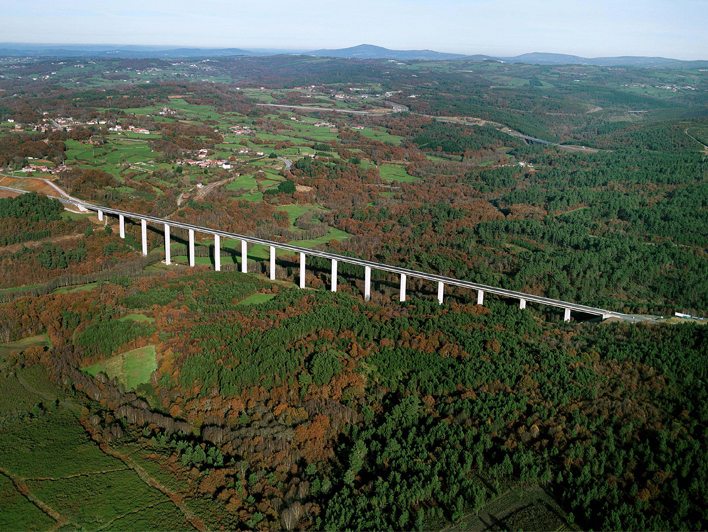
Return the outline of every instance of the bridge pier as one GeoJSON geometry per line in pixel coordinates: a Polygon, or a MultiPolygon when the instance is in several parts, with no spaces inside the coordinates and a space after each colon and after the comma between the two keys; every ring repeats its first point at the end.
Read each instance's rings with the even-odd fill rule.
{"type": "Polygon", "coordinates": [[[565,308],[564,311],[564,320],[565,322],[569,322],[571,318],[571,311],[569,308],[565,308]]]}
{"type": "Polygon", "coordinates": [[[478,290],[477,297],[477,305],[483,306],[484,297],[484,293],[482,290],[478,290]]]}
{"type": "Polygon", "coordinates": [[[195,261],[194,238],[194,231],[193,229],[189,229],[189,264],[190,268],[195,266],[195,261]]]}
{"type": "Polygon", "coordinates": [[[125,220],[123,215],[119,215],[119,234],[121,239],[125,239],[125,220]]]}
{"type": "Polygon", "coordinates": [[[300,252],[299,256],[300,258],[300,264],[299,285],[302,290],[305,288],[306,263],[306,256],[304,252],[300,252]]]}
{"type": "Polygon", "coordinates": [[[331,291],[336,293],[337,289],[337,261],[333,259],[331,265],[331,291]]]}
{"type": "Polygon", "coordinates": [[[276,251],[274,246],[270,246],[270,280],[275,280],[275,263],[276,251]]]}
{"type": "Polygon", "coordinates": [[[443,303],[444,291],[444,283],[442,282],[438,282],[438,293],[437,298],[440,305],[444,304],[443,303]]]}
{"type": "Polygon", "coordinates": [[[242,265],[242,273],[247,273],[247,243],[244,239],[241,242],[242,265]]]}
{"type": "Polygon", "coordinates": [[[171,265],[170,237],[170,227],[168,224],[164,224],[164,229],[165,251],[165,261],[166,265],[171,265]]]}
{"type": "Polygon", "coordinates": [[[104,217],[103,216],[103,211],[101,210],[97,210],[98,218],[99,221],[103,221],[104,217]]]}
{"type": "Polygon", "coordinates": [[[215,263],[215,271],[221,271],[220,254],[220,236],[218,235],[214,235],[214,241],[215,249],[214,253],[215,253],[214,257],[215,263]]]}
{"type": "Polygon", "coordinates": [[[526,300],[522,299],[520,299],[519,306],[520,309],[525,309],[526,307],[526,300]]]}
{"type": "Polygon", "coordinates": [[[364,297],[365,301],[370,301],[371,297],[371,267],[365,265],[365,290],[364,297]]]}
{"type": "Polygon", "coordinates": [[[399,301],[401,302],[405,302],[406,298],[406,274],[401,274],[400,286],[400,290],[399,301]]]}
{"type": "Polygon", "coordinates": [[[142,252],[143,256],[146,256],[148,252],[147,247],[147,232],[146,221],[145,219],[141,219],[142,239],[142,252]]]}

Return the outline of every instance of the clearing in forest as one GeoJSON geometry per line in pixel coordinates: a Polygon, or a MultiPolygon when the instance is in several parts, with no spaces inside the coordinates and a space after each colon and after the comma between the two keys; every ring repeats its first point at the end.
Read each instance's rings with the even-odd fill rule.
{"type": "Polygon", "coordinates": [[[146,346],[107,359],[91,366],[84,368],[84,371],[94,376],[101,372],[105,373],[110,379],[114,377],[129,390],[133,390],[141,384],[149,382],[151,374],[157,369],[155,350],[154,346],[146,346]]]}

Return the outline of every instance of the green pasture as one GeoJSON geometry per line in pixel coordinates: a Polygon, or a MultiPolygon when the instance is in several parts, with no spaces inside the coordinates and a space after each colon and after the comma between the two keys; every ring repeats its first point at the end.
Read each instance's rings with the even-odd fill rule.
{"type": "Polygon", "coordinates": [[[226,186],[227,189],[232,190],[237,190],[241,189],[250,190],[257,186],[256,180],[250,175],[242,175],[229,182],[226,186]]]}
{"type": "Polygon", "coordinates": [[[214,106],[196,105],[187,103],[183,98],[176,98],[175,99],[171,99],[167,105],[171,109],[178,111],[182,111],[185,115],[189,115],[203,119],[219,120],[220,116],[215,110],[214,106]]]}
{"type": "Polygon", "coordinates": [[[149,382],[151,374],[157,369],[156,355],[154,346],[146,346],[112,357],[101,362],[83,369],[93,377],[102,371],[110,378],[116,377],[128,390],[133,390],[141,384],[149,382]]]}
{"type": "Polygon", "coordinates": [[[276,297],[275,294],[253,294],[247,298],[242,301],[237,304],[239,305],[255,305],[264,303],[276,297]]]}
{"type": "Polygon", "coordinates": [[[417,177],[409,175],[404,167],[390,164],[379,165],[379,172],[382,179],[386,181],[391,182],[395,180],[401,183],[416,182],[421,180],[417,177]]]}
{"type": "Polygon", "coordinates": [[[277,209],[279,211],[284,211],[288,213],[289,219],[292,227],[294,227],[294,222],[301,216],[307,212],[314,211],[317,213],[322,212],[326,212],[326,210],[318,205],[308,204],[304,204],[300,205],[288,205],[278,206],[277,209]]]}
{"type": "Polygon", "coordinates": [[[361,134],[361,135],[372,140],[383,142],[388,142],[396,145],[400,145],[404,138],[400,136],[389,134],[386,130],[372,129],[367,128],[367,129],[357,131],[361,134]]]}
{"type": "Polygon", "coordinates": [[[129,314],[120,319],[120,321],[128,321],[145,322],[154,323],[156,318],[149,317],[143,314],[129,314]]]}

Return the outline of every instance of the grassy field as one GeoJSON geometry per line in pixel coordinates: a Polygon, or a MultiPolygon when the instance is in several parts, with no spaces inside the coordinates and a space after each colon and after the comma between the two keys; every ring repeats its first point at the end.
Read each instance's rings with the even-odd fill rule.
{"type": "Polygon", "coordinates": [[[273,294],[253,294],[247,298],[237,304],[240,305],[255,305],[267,302],[274,298],[276,296],[273,294]]]}
{"type": "Polygon", "coordinates": [[[156,319],[147,316],[143,314],[129,314],[119,320],[122,321],[126,321],[130,320],[138,322],[145,322],[154,323],[156,319]]]}
{"type": "Polygon", "coordinates": [[[149,382],[150,377],[157,368],[154,345],[137,349],[112,357],[94,365],[83,369],[93,377],[102,371],[110,378],[116,377],[127,389],[133,390],[141,384],[149,382]]]}
{"type": "Polygon", "coordinates": [[[389,182],[395,180],[402,183],[421,181],[418,177],[412,176],[408,174],[405,168],[397,165],[386,164],[379,167],[379,172],[382,179],[389,182]]]}
{"type": "Polygon", "coordinates": [[[315,211],[316,216],[318,212],[326,212],[326,210],[321,207],[317,205],[307,204],[302,205],[288,205],[278,206],[276,210],[288,212],[290,222],[292,227],[297,218],[307,212],[311,211],[315,211]]]}

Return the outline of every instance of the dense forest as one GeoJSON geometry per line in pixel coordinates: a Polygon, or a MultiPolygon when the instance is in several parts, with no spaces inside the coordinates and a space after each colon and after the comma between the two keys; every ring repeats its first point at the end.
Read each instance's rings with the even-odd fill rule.
{"type": "Polygon", "coordinates": [[[704,456],[708,414],[704,354],[708,346],[705,326],[553,325],[499,302],[485,308],[463,301],[442,305],[419,299],[398,307],[367,304],[342,294],[287,290],[270,303],[244,307],[237,304],[254,292],[283,292],[276,286],[244,274],[199,272],[184,275],[171,274],[168,281],[148,278],[105,285],[98,291],[20,299],[1,308],[16,337],[46,330],[54,345],[34,362],[44,364],[56,378],[96,398],[111,397],[110,402],[96,402],[90,414],[101,418],[93,436],[102,440],[114,419],[123,419],[123,440],[142,442],[165,459],[199,471],[200,493],[220,508],[220,523],[230,528],[425,529],[437,519],[455,522],[515,486],[541,485],[558,499],[580,527],[620,530],[703,529],[706,517],[701,501],[708,479],[704,456]],[[156,344],[160,369],[135,401],[103,379],[90,380],[76,369],[130,346],[156,344]],[[119,317],[137,310],[150,313],[156,326],[123,321],[119,317]]]}

